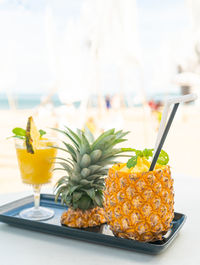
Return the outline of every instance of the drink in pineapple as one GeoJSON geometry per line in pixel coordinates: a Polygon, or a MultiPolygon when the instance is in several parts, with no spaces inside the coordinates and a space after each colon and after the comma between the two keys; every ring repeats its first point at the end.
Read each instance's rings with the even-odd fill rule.
{"type": "Polygon", "coordinates": [[[140,151],[136,150],[136,156],[132,157],[126,164],[114,164],[109,170],[108,177],[106,180],[106,188],[104,194],[105,197],[104,204],[107,222],[114,234],[120,237],[132,239],[146,242],[158,240],[161,240],[163,235],[169,230],[174,216],[174,205],[173,180],[171,177],[170,167],[166,164],[168,161],[168,156],[163,150],[159,159],[158,160],[161,164],[157,163],[155,169],[152,171],[148,171],[151,163],[147,160],[152,154],[152,150],[145,149],[144,151],[140,151]]]}
{"type": "Polygon", "coordinates": [[[24,144],[22,142],[21,146],[18,142],[16,145],[16,149],[19,167],[21,174],[22,181],[26,184],[37,185],[45,184],[50,182],[52,177],[52,173],[53,167],[52,159],[56,156],[56,152],[57,152],[55,148],[49,147],[53,145],[50,141],[46,140],[41,140],[42,146],[38,147],[34,154],[28,153],[26,148],[24,144]]]}

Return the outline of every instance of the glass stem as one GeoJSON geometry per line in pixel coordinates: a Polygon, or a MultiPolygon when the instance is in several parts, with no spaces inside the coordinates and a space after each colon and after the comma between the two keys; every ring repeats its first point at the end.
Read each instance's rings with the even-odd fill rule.
{"type": "Polygon", "coordinates": [[[40,195],[41,185],[33,185],[34,195],[34,208],[37,209],[39,208],[40,204],[40,195]]]}

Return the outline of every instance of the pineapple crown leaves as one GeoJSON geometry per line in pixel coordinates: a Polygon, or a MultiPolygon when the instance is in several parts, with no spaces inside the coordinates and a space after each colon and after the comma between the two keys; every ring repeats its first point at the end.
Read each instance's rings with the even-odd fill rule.
{"type": "Polygon", "coordinates": [[[77,134],[66,126],[64,130],[55,129],[66,137],[67,141],[63,141],[64,147],[55,147],[64,152],[67,157],[57,157],[57,163],[61,166],[54,170],[60,169],[66,172],[65,176],[59,179],[55,186],[56,200],[61,196],[61,202],[74,209],[78,209],[85,210],[93,208],[97,206],[102,207],[103,201],[104,178],[107,173],[109,165],[115,163],[115,158],[122,156],[122,152],[127,152],[120,148],[114,148],[117,144],[127,140],[123,138],[130,132],[116,131],[116,133],[114,128],[103,133],[95,140],[89,129],[81,130],[77,130],[77,134]]]}

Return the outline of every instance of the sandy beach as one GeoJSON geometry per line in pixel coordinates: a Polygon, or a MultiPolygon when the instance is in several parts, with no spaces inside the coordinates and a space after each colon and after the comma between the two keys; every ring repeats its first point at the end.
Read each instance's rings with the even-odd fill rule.
{"type": "MultiPolygon", "coordinates": [[[[14,127],[21,127],[25,128],[28,115],[34,115],[38,128],[42,129],[65,125],[74,128],[78,126],[77,122],[80,117],[80,112],[76,110],[63,111],[58,109],[53,112],[43,111],[37,112],[35,109],[31,110],[0,110],[0,124],[1,128],[0,133],[0,193],[19,192],[32,189],[21,182],[20,175],[18,168],[13,139],[8,140],[5,138],[13,134],[11,132],[14,127]]],[[[175,119],[166,141],[163,149],[167,151],[170,157],[170,163],[173,174],[176,178],[181,178],[200,177],[199,166],[200,134],[200,110],[193,106],[181,106],[175,119]]],[[[141,149],[146,147],[153,149],[156,137],[158,125],[154,116],[149,110],[145,111],[141,108],[135,108],[131,109],[125,109],[121,111],[104,112],[100,115],[96,110],[91,110],[85,115],[88,117],[93,117],[96,126],[105,129],[113,127],[122,128],[129,131],[128,140],[125,144],[126,147],[131,147],[141,149]]],[[[52,184],[48,186],[48,190],[52,188],[60,174],[58,171],[53,178],[52,184]]]]}

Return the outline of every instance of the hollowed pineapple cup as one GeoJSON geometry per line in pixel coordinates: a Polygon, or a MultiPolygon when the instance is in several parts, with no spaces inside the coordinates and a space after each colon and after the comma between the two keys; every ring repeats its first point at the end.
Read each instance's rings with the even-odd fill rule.
{"type": "Polygon", "coordinates": [[[118,164],[109,169],[108,176],[106,180],[106,187],[104,195],[105,199],[104,204],[107,222],[115,235],[119,237],[132,239],[145,242],[160,240],[162,240],[162,236],[170,229],[171,223],[174,217],[174,204],[173,181],[171,177],[170,166],[165,166],[161,169],[157,169],[153,171],[140,173],[129,173],[120,171],[120,164],[118,164]]]}

